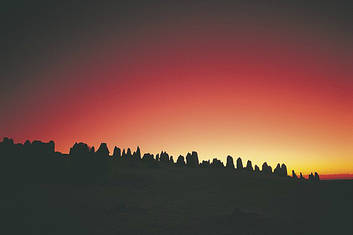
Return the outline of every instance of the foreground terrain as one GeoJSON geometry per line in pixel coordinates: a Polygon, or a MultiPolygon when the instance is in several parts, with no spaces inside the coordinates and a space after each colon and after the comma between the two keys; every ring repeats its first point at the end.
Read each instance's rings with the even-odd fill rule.
{"type": "Polygon", "coordinates": [[[288,178],[251,176],[222,169],[160,168],[138,168],[137,167],[115,167],[110,177],[92,182],[46,181],[44,176],[42,180],[16,185],[8,185],[7,191],[16,193],[2,198],[1,209],[10,220],[6,224],[5,229],[16,234],[352,234],[352,191],[353,181],[322,181],[318,183],[296,181],[288,178]]]}

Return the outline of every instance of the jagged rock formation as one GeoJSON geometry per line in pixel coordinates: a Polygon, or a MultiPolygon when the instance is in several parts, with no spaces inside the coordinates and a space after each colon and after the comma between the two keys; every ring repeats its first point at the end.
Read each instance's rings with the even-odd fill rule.
{"type": "Polygon", "coordinates": [[[224,167],[223,163],[219,160],[215,158],[214,158],[211,164],[211,167],[216,168],[224,168],[224,167]]]}
{"type": "Polygon", "coordinates": [[[168,164],[170,159],[169,160],[169,156],[167,152],[163,152],[163,150],[160,154],[159,161],[162,163],[168,164]]]}
{"type": "Polygon", "coordinates": [[[121,157],[121,149],[116,146],[114,148],[112,157],[114,158],[118,158],[119,160],[121,157]]]}
{"type": "Polygon", "coordinates": [[[239,157],[237,160],[237,170],[243,170],[243,166],[241,158],[239,157]]]}
{"type": "Polygon", "coordinates": [[[120,157],[124,160],[128,159],[127,158],[126,152],[124,148],[122,152],[122,157],[120,157]]]}
{"type": "Polygon", "coordinates": [[[320,178],[317,172],[315,172],[314,179],[316,181],[320,181],[320,178]]]}
{"type": "Polygon", "coordinates": [[[136,160],[141,160],[141,152],[139,147],[138,145],[137,149],[133,154],[133,159],[136,160]]]}
{"type": "Polygon", "coordinates": [[[154,155],[149,153],[145,153],[142,158],[143,161],[148,162],[153,162],[154,160],[154,155]]]}
{"type": "Polygon", "coordinates": [[[280,165],[279,162],[273,172],[276,176],[280,176],[285,177],[287,176],[287,168],[285,164],[280,165]]]}
{"type": "Polygon", "coordinates": [[[132,153],[130,148],[127,149],[126,157],[128,160],[132,160],[132,153]]]}
{"type": "Polygon", "coordinates": [[[264,162],[262,166],[262,173],[265,175],[270,175],[272,174],[272,170],[271,166],[268,165],[267,162],[264,162]]]}
{"type": "Polygon", "coordinates": [[[100,157],[108,158],[109,156],[109,151],[106,143],[101,143],[101,144],[96,152],[96,156],[97,155],[100,157]]]}
{"type": "Polygon", "coordinates": [[[207,160],[203,160],[200,165],[200,167],[205,168],[209,168],[211,164],[210,161],[210,160],[205,161],[207,160]]]}
{"type": "Polygon", "coordinates": [[[254,172],[256,173],[260,173],[260,169],[256,164],[255,167],[254,172]]]}
{"type": "Polygon", "coordinates": [[[278,176],[280,176],[281,172],[281,167],[279,163],[278,163],[275,168],[273,173],[278,176]]]}
{"type": "Polygon", "coordinates": [[[300,174],[300,180],[305,180],[305,179],[302,174],[301,172],[300,174]]]}
{"type": "Polygon", "coordinates": [[[249,159],[247,162],[246,169],[247,171],[252,172],[253,170],[252,163],[249,159]]]}
{"type": "MultiPolygon", "coordinates": [[[[31,143],[28,139],[24,144],[19,143],[15,144],[11,138],[4,138],[0,145],[0,153],[4,156],[17,156],[12,158],[3,158],[9,162],[13,162],[19,159],[33,166],[33,164],[41,165],[40,162],[47,164],[53,159],[65,159],[72,160],[71,163],[65,165],[71,165],[72,172],[77,172],[74,174],[82,174],[81,178],[95,176],[104,172],[108,172],[112,168],[108,164],[109,161],[104,161],[104,159],[108,159],[123,163],[130,160],[128,164],[124,164],[128,166],[138,166],[140,161],[144,163],[149,162],[147,165],[154,167],[159,166],[170,167],[174,166],[181,167],[187,166],[193,168],[197,167],[208,168],[226,168],[231,170],[235,169],[232,156],[227,156],[225,167],[223,162],[215,158],[211,162],[203,160],[200,165],[197,152],[193,151],[187,154],[186,159],[181,155],[177,158],[176,164],[173,158],[167,152],[163,151],[159,154],[157,154],[155,160],[153,154],[145,153],[141,159],[141,151],[139,145],[133,154],[129,148],[122,150],[115,146],[113,153],[110,158],[108,147],[106,143],[101,143],[97,151],[93,148],[84,143],[75,143],[70,149],[69,154],[62,154],[55,151],[55,143],[52,141],[45,143],[36,140],[31,143]]],[[[237,170],[244,170],[250,173],[254,172],[255,174],[260,175],[288,177],[286,164],[278,164],[272,174],[272,167],[265,162],[262,165],[262,171],[256,164],[253,170],[251,161],[249,159],[244,169],[240,156],[237,160],[237,170]]],[[[312,182],[320,182],[319,174],[316,172],[309,175],[308,180],[312,182]]],[[[292,169],[292,179],[298,179],[296,173],[292,169]]],[[[301,172],[299,177],[300,181],[306,181],[301,172]]],[[[56,161],[59,166],[63,161],[56,161]]]]}
{"type": "Polygon", "coordinates": [[[314,177],[313,173],[310,173],[309,178],[308,176],[309,181],[314,181],[315,178],[314,177]]]}
{"type": "Polygon", "coordinates": [[[229,154],[227,157],[226,168],[234,170],[233,169],[235,168],[234,165],[233,159],[229,154]]]}
{"type": "Polygon", "coordinates": [[[285,164],[283,164],[281,165],[280,176],[285,177],[289,176],[288,175],[287,172],[287,168],[285,164]]]}
{"type": "Polygon", "coordinates": [[[176,165],[180,167],[184,167],[186,164],[185,163],[184,156],[180,155],[179,156],[177,159],[176,165]]]}
{"type": "Polygon", "coordinates": [[[197,152],[193,151],[192,151],[191,155],[190,153],[187,153],[186,160],[186,165],[190,167],[198,167],[199,165],[198,155],[197,152]]]}
{"type": "Polygon", "coordinates": [[[90,149],[87,144],[81,142],[79,143],[75,143],[70,149],[70,153],[69,151],[70,156],[74,157],[81,156],[85,156],[89,154],[90,153],[90,149]]]}

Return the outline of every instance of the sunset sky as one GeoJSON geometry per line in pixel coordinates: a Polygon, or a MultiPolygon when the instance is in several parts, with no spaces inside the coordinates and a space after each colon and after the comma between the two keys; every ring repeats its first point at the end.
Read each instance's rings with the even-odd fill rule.
{"type": "Polygon", "coordinates": [[[19,142],[37,139],[56,142],[56,150],[67,153],[74,142],[83,142],[98,147],[101,142],[106,142],[112,151],[115,144],[122,148],[141,146],[142,152],[156,153],[164,150],[175,157],[196,150],[201,160],[218,158],[225,162],[227,154],[260,165],[265,161],[274,167],[279,162],[284,162],[290,170],[307,174],[314,170],[321,174],[353,174],[353,55],[352,4],[344,1],[310,1],[291,1],[294,3],[255,1],[178,1],[171,3],[153,1],[120,3],[77,1],[73,4],[60,2],[56,4],[10,1],[1,8],[1,35],[2,67],[0,73],[0,137],[8,136],[19,142]]]}

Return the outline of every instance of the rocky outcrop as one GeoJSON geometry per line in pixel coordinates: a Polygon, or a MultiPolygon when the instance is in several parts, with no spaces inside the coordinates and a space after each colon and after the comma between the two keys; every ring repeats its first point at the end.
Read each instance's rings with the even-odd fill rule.
{"type": "Polygon", "coordinates": [[[120,159],[121,157],[121,149],[116,146],[114,148],[112,157],[116,159],[120,159]]]}
{"type": "Polygon", "coordinates": [[[279,163],[278,163],[275,168],[273,173],[275,174],[273,175],[280,176],[281,174],[281,167],[279,163]]]}
{"type": "Polygon", "coordinates": [[[141,152],[139,147],[138,145],[137,149],[133,154],[132,158],[135,160],[141,160],[141,152]]]}
{"type": "Polygon", "coordinates": [[[234,170],[232,169],[236,168],[234,166],[233,158],[229,155],[228,154],[226,164],[226,168],[234,170]]]}
{"type": "Polygon", "coordinates": [[[262,166],[262,174],[267,175],[271,175],[272,173],[272,167],[267,164],[267,162],[264,162],[262,166]]]}
{"type": "Polygon", "coordinates": [[[216,158],[214,158],[211,164],[211,167],[214,168],[224,168],[224,166],[222,162],[216,158]]]}
{"type": "Polygon", "coordinates": [[[240,156],[237,160],[237,170],[243,170],[242,158],[241,160],[240,156]]]}
{"type": "Polygon", "coordinates": [[[142,158],[142,161],[149,162],[153,162],[154,160],[154,155],[149,153],[145,153],[142,158]]]}
{"type": "Polygon", "coordinates": [[[162,163],[168,164],[170,159],[169,158],[169,154],[166,152],[162,151],[160,154],[159,161],[162,163]]]}
{"type": "Polygon", "coordinates": [[[260,173],[260,169],[256,164],[255,167],[254,172],[256,173],[260,173]]]}
{"type": "Polygon", "coordinates": [[[132,153],[130,148],[127,149],[126,157],[128,160],[132,160],[132,153]]]}
{"type": "Polygon", "coordinates": [[[318,173],[316,171],[314,175],[314,180],[318,182],[319,180],[320,182],[320,178],[318,173]]]}
{"type": "Polygon", "coordinates": [[[305,179],[302,174],[301,172],[300,174],[300,180],[305,180],[305,179]]]}
{"type": "Polygon", "coordinates": [[[106,143],[101,143],[99,147],[96,152],[96,155],[100,157],[108,158],[109,156],[109,151],[106,143]]]}
{"type": "Polygon", "coordinates": [[[70,149],[70,153],[69,151],[70,156],[75,157],[80,156],[84,156],[89,154],[90,152],[90,150],[87,144],[81,142],[79,143],[75,143],[70,149]]]}
{"type": "Polygon", "coordinates": [[[208,161],[204,160],[200,163],[200,167],[205,168],[209,168],[211,164],[210,161],[211,160],[206,160],[208,161]]]}
{"type": "Polygon", "coordinates": [[[315,178],[314,177],[313,173],[309,173],[311,174],[308,176],[309,181],[314,181],[315,178]]]}
{"type": "Polygon", "coordinates": [[[186,165],[189,167],[198,167],[199,165],[199,161],[197,152],[193,151],[191,152],[193,153],[187,153],[186,160],[186,165]]]}
{"type": "Polygon", "coordinates": [[[185,163],[184,156],[180,155],[179,156],[177,159],[176,165],[180,167],[184,167],[185,165],[185,163]]]}
{"type": "Polygon", "coordinates": [[[252,162],[249,160],[247,161],[246,170],[249,172],[253,172],[252,162]]]}
{"type": "Polygon", "coordinates": [[[285,166],[284,162],[281,166],[280,172],[280,176],[283,177],[287,177],[288,176],[286,164],[285,166]]]}

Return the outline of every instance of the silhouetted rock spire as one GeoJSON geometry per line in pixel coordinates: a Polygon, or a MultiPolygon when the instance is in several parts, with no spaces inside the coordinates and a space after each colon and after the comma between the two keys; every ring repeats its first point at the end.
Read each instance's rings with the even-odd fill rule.
{"type": "Polygon", "coordinates": [[[283,163],[281,166],[280,172],[280,176],[285,177],[289,176],[288,175],[287,172],[287,168],[285,164],[283,163]]]}
{"type": "Polygon", "coordinates": [[[127,149],[126,158],[129,160],[133,159],[132,158],[132,153],[130,148],[127,149]]]}
{"type": "Polygon", "coordinates": [[[305,179],[300,171],[300,180],[305,180],[305,179]]]}
{"type": "Polygon", "coordinates": [[[87,144],[81,142],[79,143],[75,143],[70,149],[70,150],[69,154],[74,157],[76,156],[80,156],[89,155],[87,154],[91,151],[90,150],[87,144]]]}
{"type": "Polygon", "coordinates": [[[116,146],[115,145],[113,153],[113,157],[116,158],[120,159],[121,157],[121,149],[116,146]]]}
{"type": "Polygon", "coordinates": [[[134,154],[133,158],[136,160],[140,160],[141,158],[141,152],[139,147],[138,145],[136,152],[134,152],[133,156],[134,154]]]}
{"type": "Polygon", "coordinates": [[[275,168],[273,173],[277,176],[280,176],[281,174],[281,167],[279,163],[278,163],[275,168]]]}
{"type": "Polygon", "coordinates": [[[238,170],[242,170],[243,168],[243,166],[242,161],[240,157],[238,157],[237,162],[237,168],[238,170]]]}
{"type": "Polygon", "coordinates": [[[101,143],[101,144],[96,152],[96,154],[100,156],[101,157],[105,157],[105,158],[109,157],[109,151],[106,143],[101,143]]]}
{"type": "Polygon", "coordinates": [[[256,164],[255,167],[254,172],[256,173],[260,173],[260,170],[258,166],[256,164]]]}
{"type": "Polygon", "coordinates": [[[190,153],[187,153],[186,160],[186,165],[190,167],[198,167],[199,165],[198,155],[197,152],[193,151],[192,151],[191,155],[190,153]]]}
{"type": "Polygon", "coordinates": [[[315,171],[314,180],[316,181],[320,181],[320,178],[318,173],[316,172],[315,171]]]}
{"type": "Polygon", "coordinates": [[[169,156],[167,152],[163,151],[160,153],[159,160],[160,162],[168,164],[166,163],[169,163],[169,156]]]}
{"type": "Polygon", "coordinates": [[[309,181],[314,181],[314,177],[313,173],[310,173],[309,178],[308,176],[309,181]]]}
{"type": "Polygon", "coordinates": [[[230,169],[234,169],[235,168],[234,165],[233,159],[229,154],[227,157],[226,168],[230,169]]]}
{"type": "Polygon", "coordinates": [[[179,155],[179,157],[177,159],[176,165],[180,167],[186,166],[185,165],[185,161],[183,156],[181,155],[179,155]]]}
{"type": "Polygon", "coordinates": [[[124,160],[127,160],[127,157],[125,149],[123,149],[122,153],[122,157],[120,157],[124,160]]]}
{"type": "Polygon", "coordinates": [[[214,158],[211,164],[211,167],[216,168],[224,168],[224,166],[222,162],[216,158],[214,158]]]}
{"type": "Polygon", "coordinates": [[[153,162],[154,160],[154,155],[149,153],[145,153],[142,158],[142,161],[149,162],[153,162]]]}
{"type": "Polygon", "coordinates": [[[247,171],[252,172],[253,170],[252,163],[249,159],[247,162],[246,169],[247,171]]]}
{"type": "Polygon", "coordinates": [[[200,167],[205,168],[209,168],[211,165],[210,160],[206,160],[208,161],[204,160],[200,163],[200,167]]]}
{"type": "Polygon", "coordinates": [[[272,173],[272,167],[267,164],[267,162],[264,162],[262,166],[262,173],[265,175],[271,175],[272,173]]]}

